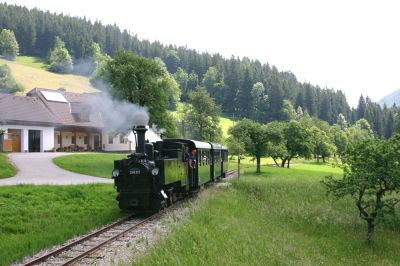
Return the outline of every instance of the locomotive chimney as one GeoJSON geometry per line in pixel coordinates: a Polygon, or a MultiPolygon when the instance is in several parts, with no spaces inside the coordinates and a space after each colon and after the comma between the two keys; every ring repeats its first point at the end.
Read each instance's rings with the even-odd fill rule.
{"type": "Polygon", "coordinates": [[[137,132],[137,146],[136,153],[145,153],[145,136],[146,130],[147,132],[146,126],[136,126],[132,129],[137,132]]]}

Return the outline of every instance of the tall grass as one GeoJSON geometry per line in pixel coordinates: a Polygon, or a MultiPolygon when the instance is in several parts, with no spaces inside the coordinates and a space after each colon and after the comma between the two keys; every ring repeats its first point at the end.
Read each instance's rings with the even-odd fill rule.
{"type": "Polygon", "coordinates": [[[115,189],[110,185],[53,186],[34,186],[21,185],[0,187],[0,265],[8,265],[13,262],[20,261],[27,255],[31,255],[47,247],[64,242],[73,237],[87,232],[92,229],[111,222],[121,216],[115,200],[115,189]]]}
{"type": "Polygon", "coordinates": [[[207,198],[203,199],[204,203],[200,209],[192,212],[188,222],[179,227],[175,227],[171,235],[153,248],[146,257],[134,262],[143,265],[322,265],[397,265],[400,261],[400,217],[385,219],[378,227],[374,245],[368,245],[366,241],[366,224],[359,218],[353,201],[348,198],[342,201],[335,201],[325,196],[325,189],[320,181],[325,174],[341,175],[341,170],[327,165],[298,165],[290,169],[262,166],[262,175],[254,176],[255,168],[252,168],[238,180],[234,180],[231,186],[220,189],[207,198]]]}
{"type": "Polygon", "coordinates": [[[69,171],[88,175],[109,178],[111,178],[111,172],[112,174],[114,160],[119,160],[127,157],[127,154],[108,154],[102,153],[98,154],[90,153],[85,154],[74,154],[58,157],[53,159],[53,162],[58,166],[69,171]]]}
{"type": "Polygon", "coordinates": [[[6,178],[14,176],[17,172],[17,170],[15,167],[8,158],[7,154],[5,153],[0,152],[0,179],[2,178],[6,178]]]}

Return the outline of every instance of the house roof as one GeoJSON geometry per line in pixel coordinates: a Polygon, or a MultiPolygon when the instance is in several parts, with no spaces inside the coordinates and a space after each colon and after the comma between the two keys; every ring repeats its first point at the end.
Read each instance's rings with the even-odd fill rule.
{"type": "Polygon", "coordinates": [[[100,128],[104,127],[100,113],[94,110],[92,104],[91,100],[96,93],[75,93],[67,92],[63,89],[53,90],[41,88],[35,88],[27,93],[28,98],[35,98],[40,99],[50,112],[55,116],[57,120],[62,126],[85,127],[93,127],[100,128]],[[49,92],[63,95],[60,97],[48,98],[43,92],[49,92]],[[66,98],[66,102],[56,99],[62,97],[66,98]]]}
{"type": "Polygon", "coordinates": [[[8,94],[4,94],[0,93],[0,123],[8,122],[6,123],[25,124],[46,125],[53,126],[59,124],[58,120],[50,111],[41,100],[35,97],[31,97],[15,96],[8,94]]]}

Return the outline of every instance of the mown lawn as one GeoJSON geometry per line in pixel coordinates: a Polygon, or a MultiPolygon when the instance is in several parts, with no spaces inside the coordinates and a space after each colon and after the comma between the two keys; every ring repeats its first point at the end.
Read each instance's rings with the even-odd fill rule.
{"type": "Polygon", "coordinates": [[[17,170],[14,165],[10,162],[6,153],[1,153],[0,151],[0,179],[2,178],[6,178],[14,176],[17,172],[17,170]]]}
{"type": "Polygon", "coordinates": [[[111,178],[114,164],[114,160],[119,160],[127,157],[127,154],[112,154],[102,153],[98,154],[92,153],[88,153],[86,154],[74,154],[58,157],[53,159],[53,162],[58,166],[69,171],[88,175],[109,178],[111,178]]]}
{"type": "Polygon", "coordinates": [[[366,244],[366,223],[359,218],[353,201],[349,199],[338,201],[326,197],[324,188],[320,181],[323,176],[330,174],[340,176],[342,169],[320,164],[301,164],[289,169],[263,166],[261,176],[254,175],[255,168],[251,168],[238,180],[233,180],[231,186],[218,189],[207,198],[202,198],[203,203],[199,209],[191,213],[186,223],[173,229],[172,234],[153,248],[148,255],[135,262],[140,265],[322,265],[398,265],[400,261],[400,217],[388,218],[378,225],[374,245],[366,244]]]}
{"type": "Polygon", "coordinates": [[[98,185],[62,186],[37,186],[25,185],[0,187],[0,265],[8,265],[13,262],[20,261],[26,256],[34,254],[44,248],[61,243],[75,236],[86,233],[92,229],[111,222],[122,216],[115,200],[116,193],[112,185],[98,185]]]}

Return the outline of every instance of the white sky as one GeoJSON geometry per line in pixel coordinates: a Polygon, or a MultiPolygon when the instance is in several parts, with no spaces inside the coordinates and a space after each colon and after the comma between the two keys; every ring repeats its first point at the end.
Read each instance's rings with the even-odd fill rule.
{"type": "Polygon", "coordinates": [[[376,101],[400,87],[400,2],[392,1],[326,0],[277,0],[273,1],[251,0],[242,1],[238,0],[225,1],[211,0],[194,1],[186,0],[130,0],[96,1],[72,0],[66,1],[44,0],[12,0],[6,2],[49,11],[100,20],[104,23],[117,24],[120,28],[129,30],[140,38],[152,41],[157,40],[165,44],[185,45],[189,48],[213,53],[217,52],[226,57],[235,56],[247,56],[277,66],[279,70],[289,70],[295,74],[299,81],[306,81],[318,86],[339,89],[345,92],[350,104],[355,106],[361,93],[369,96],[376,101]]]}

